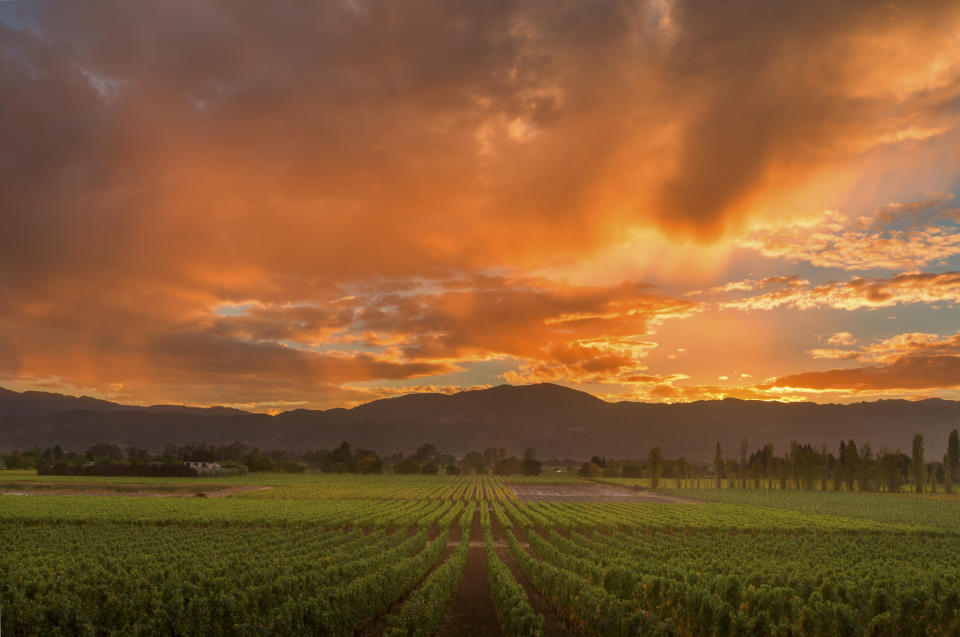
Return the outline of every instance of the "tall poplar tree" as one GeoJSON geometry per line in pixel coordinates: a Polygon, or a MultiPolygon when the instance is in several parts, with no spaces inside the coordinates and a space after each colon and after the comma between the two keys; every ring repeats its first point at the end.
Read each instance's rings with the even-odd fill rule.
{"type": "Polygon", "coordinates": [[[651,480],[651,488],[658,489],[663,467],[663,454],[661,449],[659,446],[655,446],[650,450],[647,462],[651,480]]]}
{"type": "Polygon", "coordinates": [[[723,477],[723,466],[724,466],[721,447],[721,443],[718,441],[716,445],[716,450],[713,465],[716,478],[716,488],[721,488],[721,481],[723,477]]]}
{"type": "Polygon", "coordinates": [[[746,437],[743,437],[740,446],[740,464],[739,468],[740,478],[740,488],[745,489],[747,485],[747,472],[748,468],[747,465],[748,443],[746,437]]]}
{"type": "Polygon", "coordinates": [[[945,460],[945,481],[948,486],[948,492],[952,492],[952,485],[960,481],[960,435],[958,435],[958,429],[954,429],[949,433],[947,452],[945,460]]]}
{"type": "Polygon", "coordinates": [[[924,461],[924,443],[922,434],[916,433],[913,438],[912,449],[912,462],[911,466],[913,473],[914,484],[916,493],[923,493],[925,478],[926,467],[924,461]]]}
{"type": "Polygon", "coordinates": [[[821,475],[821,490],[825,492],[828,490],[829,473],[829,458],[826,443],[822,443],[820,453],[821,475]]]}

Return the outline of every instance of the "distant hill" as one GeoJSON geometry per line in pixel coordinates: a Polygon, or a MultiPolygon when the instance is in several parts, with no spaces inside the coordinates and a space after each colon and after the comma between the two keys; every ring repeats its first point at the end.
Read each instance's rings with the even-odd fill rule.
{"type": "Polygon", "coordinates": [[[644,458],[651,446],[660,445],[667,455],[706,460],[712,458],[715,443],[720,440],[728,456],[734,456],[744,435],[753,449],[771,441],[780,455],[792,440],[826,445],[834,452],[842,438],[871,443],[875,451],[884,446],[909,451],[914,432],[924,433],[928,459],[942,456],[949,430],[960,426],[960,402],[934,399],[921,401],[888,400],[850,404],[772,403],[731,399],[674,404],[627,402],[609,403],[583,392],[552,384],[505,386],[452,394],[414,394],[375,401],[349,409],[297,410],[273,416],[220,407],[196,408],[172,405],[142,407],[122,405],[92,398],[33,392],[19,393],[0,389],[0,447],[13,448],[59,444],[76,451],[102,441],[157,450],[167,443],[200,442],[222,444],[238,440],[265,449],[302,450],[333,447],[342,440],[386,453],[411,450],[428,441],[447,451],[458,453],[494,446],[516,454],[533,446],[541,457],[587,458],[595,454],[618,458],[644,458]]]}
{"type": "Polygon", "coordinates": [[[238,409],[223,407],[214,407],[202,408],[177,405],[130,406],[85,396],[79,397],[47,392],[29,391],[21,393],[0,388],[0,416],[12,416],[34,417],[50,415],[73,410],[84,410],[101,412],[108,411],[172,413],[207,415],[227,415],[248,413],[238,409]]]}

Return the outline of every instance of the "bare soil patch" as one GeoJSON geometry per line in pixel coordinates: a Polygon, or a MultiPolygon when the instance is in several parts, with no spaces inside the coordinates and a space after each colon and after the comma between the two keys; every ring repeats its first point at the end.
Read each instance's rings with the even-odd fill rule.
{"type": "Polygon", "coordinates": [[[174,488],[159,489],[148,485],[136,485],[126,484],[119,488],[105,488],[101,485],[93,484],[17,483],[16,485],[0,486],[0,495],[61,495],[111,497],[163,497],[180,498],[195,497],[201,493],[208,498],[220,498],[272,488],[271,487],[250,485],[232,486],[203,484],[178,486],[174,488]]]}
{"type": "Polygon", "coordinates": [[[581,484],[511,484],[507,486],[523,501],[557,501],[580,502],[656,502],[695,503],[695,500],[665,495],[641,489],[589,482],[581,484]]]}
{"type": "Polygon", "coordinates": [[[483,537],[478,511],[473,518],[466,566],[457,592],[448,611],[445,622],[435,637],[494,637],[502,634],[497,617],[489,581],[488,571],[486,565],[483,537]]]}

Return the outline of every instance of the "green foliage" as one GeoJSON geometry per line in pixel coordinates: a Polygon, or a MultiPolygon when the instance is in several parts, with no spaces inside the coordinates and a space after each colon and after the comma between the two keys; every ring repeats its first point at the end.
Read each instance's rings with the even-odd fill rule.
{"type": "Polygon", "coordinates": [[[651,488],[655,489],[659,487],[660,479],[662,474],[664,459],[662,451],[659,446],[655,446],[651,450],[648,456],[647,465],[651,480],[651,488]]]}
{"type": "Polygon", "coordinates": [[[537,460],[536,451],[532,448],[530,448],[525,451],[523,459],[520,464],[520,473],[526,476],[538,476],[541,472],[541,463],[537,460]]]}
{"type": "Polygon", "coordinates": [[[926,466],[924,462],[924,443],[922,434],[915,434],[913,438],[912,449],[912,458],[911,471],[914,483],[914,488],[917,493],[922,493],[924,489],[924,484],[926,480],[926,466]]]}
{"type": "MultiPolygon", "coordinates": [[[[377,616],[424,574],[446,544],[446,532],[426,546],[426,527],[408,539],[404,532],[323,531],[278,527],[247,527],[139,526],[118,524],[48,525],[43,534],[17,523],[1,523],[0,542],[19,549],[0,556],[0,568],[7,574],[0,583],[4,630],[15,634],[114,634],[301,634],[351,635],[357,627],[377,616]]],[[[426,526],[436,520],[436,505],[419,508],[420,521],[426,526]]]]}
{"type": "Polygon", "coordinates": [[[949,434],[947,452],[945,458],[945,469],[947,473],[949,484],[954,485],[960,483],[960,434],[957,429],[953,429],[949,434]]]}
{"type": "Polygon", "coordinates": [[[428,637],[436,632],[442,624],[446,610],[459,585],[466,563],[469,544],[469,534],[465,533],[455,553],[425,579],[422,585],[414,591],[403,605],[398,616],[391,616],[388,620],[389,626],[385,634],[388,637],[428,637]]]}
{"type": "Polygon", "coordinates": [[[603,469],[597,464],[593,462],[589,462],[582,465],[578,473],[582,477],[592,478],[599,477],[603,474],[603,469]]]}
{"type": "MultiPolygon", "coordinates": [[[[960,514],[955,497],[765,489],[702,489],[665,492],[717,500],[713,503],[519,502],[507,484],[562,484],[572,478],[437,476],[252,474],[210,479],[209,485],[268,487],[221,499],[46,496],[4,497],[0,511],[0,545],[14,549],[0,552],[0,600],[3,634],[353,635],[370,627],[410,592],[388,629],[391,635],[430,635],[436,631],[465,570],[471,522],[478,508],[493,599],[504,635],[540,635],[544,624],[492,543],[491,527],[503,528],[510,551],[524,575],[578,632],[593,635],[893,635],[960,634],[960,583],[955,560],[960,551],[960,514]],[[452,556],[427,575],[446,549],[451,525],[459,525],[464,537],[452,556]]],[[[0,485],[37,481],[51,485],[102,484],[104,478],[41,476],[18,471],[0,485]]],[[[174,490],[199,483],[187,478],[142,478],[174,490]]]]}
{"type": "Polygon", "coordinates": [[[502,632],[508,637],[540,637],[543,633],[544,616],[535,613],[522,586],[517,582],[510,570],[497,555],[491,531],[488,527],[485,531],[485,541],[486,561],[493,598],[502,632]]]}
{"type": "Polygon", "coordinates": [[[395,472],[399,474],[414,474],[420,472],[420,463],[411,457],[405,458],[395,466],[395,472]]]}
{"type": "Polygon", "coordinates": [[[810,492],[773,489],[749,490],[684,489],[662,489],[662,493],[738,505],[760,506],[820,515],[876,521],[884,524],[920,526],[948,530],[960,530],[960,501],[953,499],[937,500],[924,496],[838,492],[810,492]]]}
{"type": "MultiPolygon", "coordinates": [[[[960,630],[960,582],[951,557],[960,549],[960,535],[878,527],[868,536],[860,520],[843,521],[826,528],[814,514],[800,514],[814,524],[764,528],[747,508],[669,505],[536,504],[523,507],[508,505],[509,515],[522,508],[522,515],[535,523],[525,527],[531,550],[527,551],[508,533],[510,547],[528,578],[586,634],[635,635],[695,634],[700,635],[894,635],[953,634],[960,630]],[[632,509],[633,525],[614,521],[632,509]],[[667,522],[679,508],[678,523],[667,522]],[[565,532],[538,530],[547,525],[565,532]],[[603,529],[603,533],[576,529],[603,529]]],[[[790,516],[794,512],[767,510],[768,517],[790,516]]]]}

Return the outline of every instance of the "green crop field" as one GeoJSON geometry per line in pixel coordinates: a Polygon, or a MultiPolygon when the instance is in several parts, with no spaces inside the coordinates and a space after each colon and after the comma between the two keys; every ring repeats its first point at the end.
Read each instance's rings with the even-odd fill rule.
{"type": "Polygon", "coordinates": [[[518,479],[493,477],[299,474],[256,474],[219,478],[113,478],[51,477],[0,471],[0,520],[0,632],[4,635],[442,635],[471,618],[494,617],[490,635],[960,635],[960,501],[899,495],[765,490],[660,490],[695,501],[635,501],[613,497],[579,497],[592,487],[610,488],[566,475],[518,479]],[[548,489],[555,499],[517,498],[511,484],[548,489]]]}

